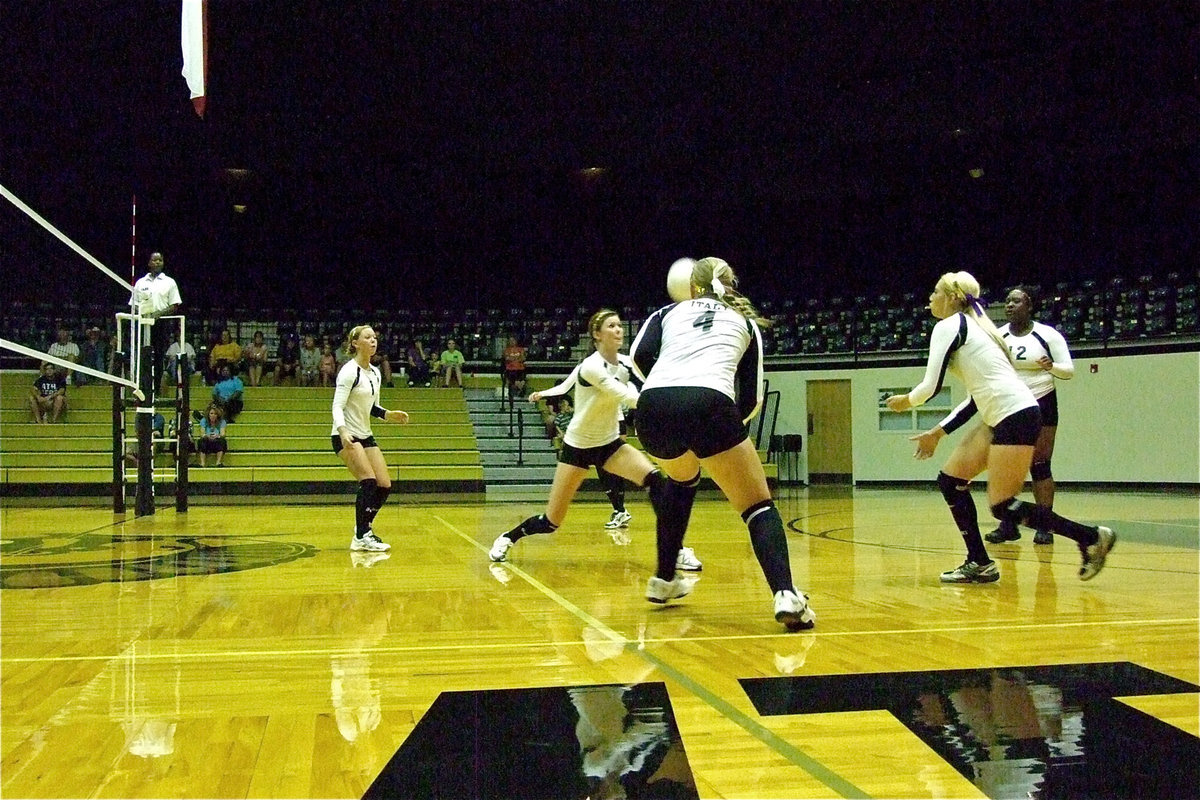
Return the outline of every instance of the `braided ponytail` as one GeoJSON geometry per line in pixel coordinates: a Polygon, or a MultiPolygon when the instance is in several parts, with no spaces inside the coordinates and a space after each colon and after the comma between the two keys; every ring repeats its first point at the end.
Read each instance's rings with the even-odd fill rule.
{"type": "Polygon", "coordinates": [[[699,296],[707,296],[718,300],[746,318],[753,320],[763,327],[769,327],[772,323],[758,311],[750,300],[736,289],[738,281],[730,265],[724,260],[717,257],[707,257],[696,261],[692,273],[692,284],[700,290],[699,296]]]}
{"type": "Polygon", "coordinates": [[[979,326],[1000,348],[1008,360],[1012,363],[1012,354],[995,325],[986,312],[986,306],[980,296],[980,287],[978,281],[968,272],[943,273],[937,284],[937,288],[955,301],[963,313],[973,318],[979,326]]]}

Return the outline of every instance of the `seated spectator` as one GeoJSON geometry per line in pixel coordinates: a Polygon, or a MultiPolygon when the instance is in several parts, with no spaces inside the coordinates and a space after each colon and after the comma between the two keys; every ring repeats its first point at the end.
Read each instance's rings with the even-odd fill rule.
{"type": "Polygon", "coordinates": [[[289,334],[282,337],[278,351],[274,376],[274,385],[281,386],[284,378],[291,378],[294,385],[298,380],[300,350],[295,336],[289,334]]]}
{"type": "Polygon", "coordinates": [[[226,365],[220,368],[219,381],[213,386],[212,399],[222,410],[225,418],[231,424],[243,408],[243,399],[244,385],[240,377],[233,374],[230,366],[226,365]]]}
{"type": "MultiPolygon", "coordinates": [[[[87,330],[85,340],[80,348],[80,364],[99,371],[106,371],[108,358],[108,339],[102,335],[101,329],[95,325],[87,330]]],[[[98,379],[91,378],[79,372],[76,376],[76,385],[82,385],[98,379]]]]}
{"type": "MultiPolygon", "coordinates": [[[[57,340],[48,347],[48,354],[72,363],[78,363],[80,356],[79,347],[72,341],[69,329],[61,325],[58,330],[57,340]]],[[[73,382],[71,376],[74,375],[74,370],[60,366],[52,365],[57,375],[64,380],[64,385],[73,382]]]]}
{"type": "Polygon", "coordinates": [[[526,370],[525,365],[527,354],[527,349],[519,344],[516,336],[510,336],[503,353],[504,378],[508,387],[510,400],[524,397],[526,384],[526,370]]]}
{"type": "Polygon", "coordinates": [[[243,361],[247,375],[249,386],[256,387],[261,385],[262,376],[268,357],[268,350],[265,343],[262,331],[256,331],[252,337],[252,342],[245,347],[242,354],[243,361]]]}
{"type": "Polygon", "coordinates": [[[189,375],[184,378],[189,378],[196,370],[196,353],[194,347],[186,341],[181,343],[180,338],[181,334],[177,331],[175,335],[175,339],[167,350],[165,358],[165,375],[168,382],[174,384],[176,380],[179,366],[179,362],[181,354],[187,358],[189,375]]]}
{"type": "Polygon", "coordinates": [[[109,338],[106,371],[111,374],[124,376],[126,372],[126,366],[127,362],[126,355],[119,348],[119,340],[117,334],[113,333],[109,338]]]}
{"type": "Polygon", "coordinates": [[[206,455],[215,454],[217,467],[223,466],[223,458],[228,448],[226,437],[226,424],[221,406],[214,403],[209,405],[204,416],[199,421],[200,435],[195,443],[198,454],[200,467],[206,467],[206,455]]]}
{"type": "Polygon", "coordinates": [[[228,329],[223,329],[220,334],[220,342],[212,347],[209,353],[209,378],[212,383],[219,379],[222,367],[228,366],[231,372],[237,370],[242,354],[241,347],[233,339],[228,329]]]}
{"type": "Polygon", "coordinates": [[[439,361],[442,377],[442,386],[447,387],[451,386],[452,381],[456,381],[458,387],[462,389],[462,367],[465,362],[465,358],[462,352],[458,350],[454,338],[447,341],[446,348],[441,354],[439,361]]]}
{"type": "Polygon", "coordinates": [[[34,381],[30,393],[30,406],[36,423],[43,424],[52,422],[57,423],[66,409],[66,382],[65,373],[61,374],[52,363],[46,362],[42,364],[42,372],[34,381]]]}
{"type": "Polygon", "coordinates": [[[306,334],[303,345],[300,349],[300,364],[299,381],[301,386],[318,386],[320,371],[321,352],[316,346],[314,337],[306,334]]]}
{"type": "Polygon", "coordinates": [[[390,356],[385,350],[385,341],[379,337],[376,353],[371,358],[370,363],[380,370],[381,375],[384,385],[388,387],[394,387],[392,368],[390,362],[390,356]]]}
{"type": "Polygon", "coordinates": [[[409,386],[430,386],[430,375],[431,371],[428,357],[422,341],[417,338],[407,350],[406,365],[409,386]]]}
{"type": "Polygon", "coordinates": [[[319,365],[320,383],[322,387],[332,387],[336,381],[336,377],[339,367],[336,357],[330,344],[327,341],[322,347],[322,353],[319,365]]]}

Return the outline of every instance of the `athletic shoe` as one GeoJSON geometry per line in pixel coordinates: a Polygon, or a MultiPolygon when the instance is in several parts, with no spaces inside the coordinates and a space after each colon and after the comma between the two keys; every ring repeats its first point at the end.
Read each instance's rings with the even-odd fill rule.
{"type": "Polygon", "coordinates": [[[505,535],[501,535],[495,540],[489,553],[490,560],[494,562],[502,562],[506,560],[508,550],[513,546],[514,542],[505,535]]]}
{"type": "Polygon", "coordinates": [[[614,510],[609,521],[603,526],[607,529],[614,529],[628,527],[630,521],[633,516],[627,511],[618,511],[614,510]]]}
{"type": "Polygon", "coordinates": [[[380,552],[390,550],[390,545],[381,541],[372,531],[368,531],[367,533],[361,536],[355,536],[352,540],[350,547],[351,551],[361,551],[380,552]]]}
{"type": "Polygon", "coordinates": [[[990,533],[986,534],[984,537],[987,542],[995,544],[1019,540],[1021,536],[1020,532],[1015,525],[1007,525],[1002,522],[999,527],[990,533]]]}
{"type": "Polygon", "coordinates": [[[648,581],[646,591],[646,599],[652,603],[664,604],[670,600],[680,598],[688,594],[694,581],[688,581],[678,577],[670,581],[666,581],[655,576],[651,576],[648,581]]]}
{"type": "Polygon", "coordinates": [[[808,605],[808,595],[790,590],[782,590],[775,593],[774,598],[774,613],[775,619],[783,624],[790,631],[794,631],[813,628],[817,614],[808,605]]]}
{"type": "Polygon", "coordinates": [[[994,561],[984,565],[968,560],[954,570],[941,573],[940,580],[944,583],[989,583],[999,580],[1000,575],[998,567],[994,561]]]}
{"type": "Polygon", "coordinates": [[[1036,530],[1033,539],[1033,543],[1036,545],[1044,545],[1053,543],[1053,536],[1049,531],[1043,530],[1036,530]]]}
{"type": "Polygon", "coordinates": [[[1095,577],[1104,567],[1107,555],[1114,545],[1117,538],[1115,532],[1101,525],[1098,529],[1098,537],[1097,542],[1083,549],[1083,559],[1079,574],[1081,580],[1086,581],[1095,577]]]}
{"type": "Polygon", "coordinates": [[[369,552],[351,551],[351,558],[352,567],[360,567],[368,569],[380,562],[390,558],[390,553],[382,551],[369,552]]]}
{"type": "Polygon", "coordinates": [[[694,572],[703,570],[702,564],[696,557],[693,549],[689,547],[684,547],[680,549],[677,557],[676,568],[680,570],[694,572]]]}

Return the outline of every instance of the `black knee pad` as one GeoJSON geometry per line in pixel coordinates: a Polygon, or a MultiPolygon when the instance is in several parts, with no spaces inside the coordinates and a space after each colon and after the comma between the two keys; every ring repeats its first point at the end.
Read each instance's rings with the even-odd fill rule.
{"type": "Polygon", "coordinates": [[[990,507],[993,517],[998,520],[1011,522],[1015,524],[1020,523],[1023,516],[1024,506],[1029,505],[1021,501],[1014,497],[1013,496],[990,507]]]}
{"type": "Polygon", "coordinates": [[[1051,461],[1048,459],[1044,461],[1036,461],[1031,465],[1030,474],[1032,480],[1036,481],[1052,479],[1051,461]]]}
{"type": "Polygon", "coordinates": [[[970,481],[951,476],[943,472],[939,472],[937,480],[937,485],[948,505],[952,507],[955,506],[959,498],[964,495],[964,490],[970,485],[970,481]]]}

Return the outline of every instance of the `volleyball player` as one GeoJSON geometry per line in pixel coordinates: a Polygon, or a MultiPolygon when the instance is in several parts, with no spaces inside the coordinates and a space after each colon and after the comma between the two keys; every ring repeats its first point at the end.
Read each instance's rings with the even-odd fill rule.
{"type": "Polygon", "coordinates": [[[749,527],[752,546],[773,596],[775,618],[792,630],[812,627],[816,616],[805,595],[794,588],[783,522],[774,504],[757,451],[747,436],[746,422],[760,410],[762,399],[762,345],[758,322],[762,319],[749,300],[736,291],[736,278],[728,262],[710,256],[692,264],[689,299],[661,308],[643,323],[629,354],[644,383],[638,406],[638,434],[645,449],[658,460],[668,478],[664,491],[654,504],[657,517],[658,559],[656,573],[648,579],[646,595],[651,602],[662,603],[685,595],[689,588],[676,577],[674,556],[684,539],[702,467],[706,469],[749,527]]]}
{"type": "MultiPolygon", "coordinates": [[[[1059,331],[1048,325],[1034,321],[1033,314],[1036,309],[1036,294],[1030,287],[1019,286],[1010,290],[1006,297],[1005,309],[1008,322],[998,330],[1011,352],[1018,375],[1032,390],[1041,411],[1042,426],[1036,442],[1030,473],[1034,498],[1037,505],[1052,509],[1055,489],[1051,468],[1059,415],[1055,379],[1068,380],[1074,376],[1073,361],[1066,341],[1059,331]]],[[[997,529],[983,537],[989,542],[998,543],[1020,539],[1020,533],[1015,525],[1002,521],[997,529]]],[[[1053,540],[1048,531],[1037,529],[1033,539],[1034,544],[1050,544],[1053,540]]]]}
{"type": "Polygon", "coordinates": [[[920,405],[939,392],[945,372],[950,371],[962,379],[969,396],[936,427],[912,438],[917,442],[916,458],[931,458],[940,440],[977,409],[983,420],[957,444],[938,476],[938,486],[964,539],[967,552],[965,563],[940,575],[942,583],[985,583],[999,580],[999,568],[986,552],[969,488],[972,479],[987,469],[987,497],[993,516],[1005,523],[1027,525],[1075,540],[1081,552],[1080,580],[1091,580],[1103,567],[1117,536],[1110,528],[1086,526],[1057,515],[1048,508],[1016,499],[1031,466],[1042,422],[1041,411],[1032,391],[1018,376],[1008,346],[985,313],[978,282],[968,272],[944,273],[930,297],[930,311],[939,320],[931,334],[930,353],[923,381],[906,394],[893,395],[885,400],[891,411],[902,412],[920,405]]]}
{"type": "MultiPolygon", "coordinates": [[[[568,378],[553,388],[530,394],[530,401],[563,394],[575,385],[575,411],[565,432],[545,513],[527,519],[495,540],[488,556],[494,562],[506,561],[509,549],[518,541],[528,535],[553,533],[563,523],[570,503],[587,475],[590,466],[627,479],[639,487],[649,487],[653,500],[667,483],[645,455],[621,438],[619,424],[621,404],[636,407],[639,393],[630,383],[630,372],[618,354],[625,332],[617,312],[603,308],[590,317],[588,328],[595,350],[581,362],[568,378]]],[[[697,571],[703,568],[690,548],[677,547],[672,554],[672,569],[697,571]]]]}
{"type": "Polygon", "coordinates": [[[378,345],[376,333],[369,325],[358,325],[351,330],[347,338],[346,351],[351,357],[340,370],[337,376],[332,406],[333,426],[331,437],[333,449],[359,483],[356,500],[354,535],[350,545],[352,551],[387,551],[391,546],[378,539],[372,528],[372,522],[390,493],[391,481],[387,465],[371,431],[371,416],[401,424],[409,422],[409,414],[400,410],[385,410],[379,404],[382,377],[379,369],[370,363],[378,345]]]}

